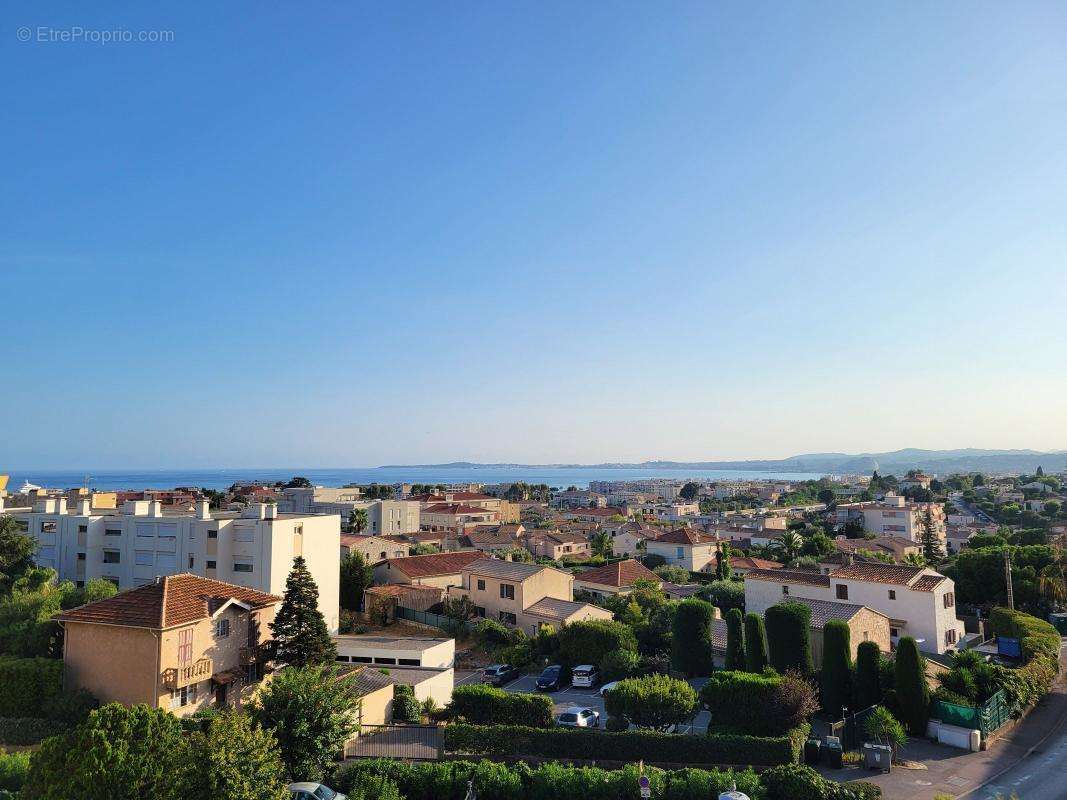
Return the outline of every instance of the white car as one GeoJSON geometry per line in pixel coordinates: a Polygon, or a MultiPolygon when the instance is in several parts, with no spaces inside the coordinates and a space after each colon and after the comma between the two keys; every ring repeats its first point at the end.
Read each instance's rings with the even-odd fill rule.
{"type": "Polygon", "coordinates": [[[291,800],[348,800],[347,796],[336,792],[321,783],[309,782],[296,782],[288,785],[287,790],[290,794],[291,800]]]}
{"type": "Polygon", "coordinates": [[[599,672],[596,666],[590,665],[580,665],[573,668],[571,678],[573,687],[580,688],[592,688],[600,681],[599,672]]]}
{"type": "Polygon", "coordinates": [[[557,725],[565,727],[586,728],[599,728],[600,714],[592,709],[585,707],[574,706],[566,709],[557,716],[556,721],[557,725]]]}
{"type": "Polygon", "coordinates": [[[602,686],[599,691],[600,696],[602,697],[613,689],[618,685],[619,681],[612,681],[602,686]]]}

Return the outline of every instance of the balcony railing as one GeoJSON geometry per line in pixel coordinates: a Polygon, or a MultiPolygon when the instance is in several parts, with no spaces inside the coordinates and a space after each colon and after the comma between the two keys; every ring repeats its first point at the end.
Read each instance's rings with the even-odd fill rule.
{"type": "Polygon", "coordinates": [[[162,674],[164,685],[171,689],[177,689],[200,681],[209,678],[213,671],[212,659],[204,657],[190,664],[164,670],[162,674]]]}

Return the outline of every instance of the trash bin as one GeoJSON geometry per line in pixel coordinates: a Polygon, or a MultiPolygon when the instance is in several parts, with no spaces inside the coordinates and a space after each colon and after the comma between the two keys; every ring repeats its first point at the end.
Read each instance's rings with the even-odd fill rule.
{"type": "Polygon", "coordinates": [[[827,766],[833,769],[841,769],[843,766],[843,750],[839,737],[826,737],[826,740],[822,747],[824,762],[827,766]]]}
{"type": "Polygon", "coordinates": [[[864,764],[868,769],[877,770],[884,772],[889,772],[891,768],[892,750],[889,746],[870,743],[863,744],[863,752],[864,764]]]}
{"type": "Polygon", "coordinates": [[[804,750],[804,759],[805,763],[811,765],[818,764],[820,760],[821,741],[817,738],[810,738],[805,741],[804,750]]]}

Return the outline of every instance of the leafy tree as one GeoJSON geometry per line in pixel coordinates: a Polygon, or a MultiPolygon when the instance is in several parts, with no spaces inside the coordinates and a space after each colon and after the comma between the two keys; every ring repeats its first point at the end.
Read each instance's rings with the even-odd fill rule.
{"type": "Polygon", "coordinates": [[[181,800],[189,796],[190,772],[191,765],[178,719],[164,710],[138,705],[128,708],[118,704],[110,704],[90,713],[89,718],[65,735],[45,740],[32,760],[29,776],[20,796],[37,800],[140,800],[150,797],[165,800],[181,800]]]}
{"type": "Polygon", "coordinates": [[[672,632],[672,662],[677,669],[688,676],[703,676],[711,674],[713,667],[711,623],[714,617],[714,607],[705,601],[692,598],[680,602],[675,611],[672,632]]]}
{"type": "Polygon", "coordinates": [[[761,673],[768,665],[768,656],[766,635],[763,618],[755,613],[747,613],[744,618],[745,634],[745,670],[752,673],[761,673]]]}
{"type": "Polygon", "coordinates": [[[305,477],[297,476],[292,478],[286,483],[284,488],[312,488],[312,483],[305,477]]]}
{"type": "Polygon", "coordinates": [[[601,659],[600,666],[601,679],[605,682],[620,680],[632,677],[638,670],[640,663],[640,656],[635,652],[627,650],[616,650],[608,653],[601,659]]]}
{"type": "Polygon", "coordinates": [[[600,620],[586,620],[563,626],[558,633],[559,657],[562,663],[569,666],[581,664],[599,664],[606,654],[616,650],[624,650],[637,651],[637,642],[633,630],[628,626],[616,621],[600,620]]]}
{"type": "Polygon", "coordinates": [[[804,675],[812,675],[813,667],[810,633],[811,609],[806,605],[795,602],[783,602],[767,608],[765,618],[771,665],[779,672],[794,670],[804,675]]]}
{"type": "Polygon", "coordinates": [[[733,608],[744,611],[744,586],[742,581],[726,580],[716,580],[709,584],[701,590],[701,596],[705,598],[715,606],[724,614],[733,608]]]}
{"type": "Polygon", "coordinates": [[[818,710],[814,687],[796,673],[778,674],[771,669],[758,674],[746,672],[722,670],[712,674],[700,692],[700,699],[710,711],[716,724],[735,729],[740,732],[761,736],[779,735],[799,725],[818,710]]]}
{"type": "Polygon", "coordinates": [[[302,556],[297,556],[287,579],[283,600],[270,627],[277,645],[277,660],[284,664],[297,667],[335,662],[336,649],[323,616],[318,607],[318,588],[302,556]]]}
{"type": "Polygon", "coordinates": [[[735,608],[729,611],[726,616],[727,630],[727,644],[725,662],[725,670],[743,670],[745,666],[745,659],[743,625],[742,612],[735,608]]]}
{"type": "Polygon", "coordinates": [[[610,692],[605,693],[605,706],[609,717],[628,721],[637,727],[665,731],[692,717],[697,705],[697,695],[694,689],[685,681],[658,674],[620,681],[610,692]]]}
{"type": "Polygon", "coordinates": [[[0,595],[9,592],[14,583],[25,574],[33,565],[33,558],[37,549],[36,540],[22,531],[17,521],[10,516],[0,516],[0,595]]]}
{"type": "Polygon", "coordinates": [[[850,640],[850,631],[846,622],[834,619],[826,623],[823,630],[823,658],[821,676],[821,707],[834,719],[840,718],[843,707],[851,701],[851,682],[852,672],[850,640]]]}
{"type": "Polygon", "coordinates": [[[903,637],[898,644],[894,666],[895,689],[900,719],[909,734],[922,737],[926,734],[929,700],[929,691],[925,673],[925,660],[920,654],[915,639],[911,637],[903,637]]]}
{"type": "Polygon", "coordinates": [[[282,759],[288,773],[294,780],[319,781],[331,769],[334,759],[357,726],[354,712],[361,699],[352,673],[341,676],[333,666],[280,669],[271,682],[260,690],[250,707],[251,716],[264,728],[272,732],[277,739],[282,759]]]}
{"type": "Polygon", "coordinates": [[[351,611],[357,611],[362,607],[364,590],[373,584],[373,568],[368,565],[360,552],[353,550],[341,561],[340,568],[339,597],[341,608],[351,611]]]}
{"type": "Polygon", "coordinates": [[[658,567],[666,565],[666,560],[664,556],[657,554],[646,554],[640,557],[640,562],[647,568],[654,571],[658,567]]]}
{"type": "Polygon", "coordinates": [[[690,575],[689,571],[682,567],[675,565],[662,565],[655,568],[653,572],[664,581],[671,583],[680,584],[688,583],[690,579],[690,575]]]}
{"type": "Polygon", "coordinates": [[[819,491],[816,498],[822,503],[828,506],[832,505],[835,499],[835,495],[832,489],[826,488],[819,491]]]}
{"type": "Polygon", "coordinates": [[[853,687],[853,705],[856,710],[863,710],[882,701],[882,689],[880,679],[880,662],[881,656],[880,649],[877,643],[872,641],[865,641],[858,644],[853,687]]]}
{"type": "Polygon", "coordinates": [[[273,735],[254,723],[250,717],[235,710],[226,710],[212,716],[205,732],[194,732],[187,741],[191,762],[195,767],[191,772],[192,789],[188,797],[216,800],[288,800],[284,768],[277,743],[273,735]]]}
{"type": "Polygon", "coordinates": [[[361,534],[368,527],[369,521],[367,511],[362,508],[355,508],[350,511],[348,521],[349,527],[351,531],[357,534],[361,534]]]}
{"type": "Polygon", "coordinates": [[[680,497],[685,500],[691,502],[698,496],[700,486],[694,482],[688,482],[680,489],[680,497]]]}
{"type": "Polygon", "coordinates": [[[802,556],[808,556],[817,559],[822,558],[834,552],[837,549],[832,539],[820,530],[805,538],[801,551],[802,556]]]}

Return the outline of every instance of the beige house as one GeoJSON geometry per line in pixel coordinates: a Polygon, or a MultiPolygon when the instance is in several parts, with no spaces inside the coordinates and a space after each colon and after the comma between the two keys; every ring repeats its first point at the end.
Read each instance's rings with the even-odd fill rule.
{"type": "Polygon", "coordinates": [[[662,587],[662,580],[653,572],[631,558],[581,572],[574,577],[574,589],[586,591],[600,598],[630,594],[636,582],[640,580],[652,582],[658,587],[662,587]]]}
{"type": "Polygon", "coordinates": [[[535,529],[527,532],[525,539],[526,547],[533,555],[556,560],[569,558],[578,559],[588,558],[591,553],[591,546],[589,540],[580,534],[557,530],[547,531],[535,529]]]}
{"type": "Polygon", "coordinates": [[[680,566],[691,571],[699,571],[715,567],[715,557],[721,546],[720,537],[691,528],[679,528],[646,543],[646,550],[649,555],[661,555],[669,565],[680,566]]]}
{"type": "Polygon", "coordinates": [[[613,555],[631,557],[643,552],[645,543],[658,537],[661,532],[657,529],[646,526],[636,522],[628,522],[619,526],[613,534],[612,545],[613,555]]]}
{"type": "Polygon", "coordinates": [[[462,578],[462,571],[473,562],[484,558],[484,554],[478,551],[466,551],[431,554],[388,559],[376,565],[374,569],[374,584],[416,584],[444,589],[450,586],[460,585],[462,578]]]}
{"type": "Polygon", "coordinates": [[[859,644],[865,641],[875,641],[883,653],[889,653],[891,649],[890,620],[887,616],[866,606],[841,602],[796,597],[790,599],[810,607],[812,611],[811,624],[811,642],[813,659],[816,669],[821,667],[823,652],[823,629],[828,622],[835,619],[845,621],[850,631],[851,658],[855,661],[859,644]]]}
{"type": "Polygon", "coordinates": [[[210,705],[237,704],[248,698],[267,672],[268,651],[263,645],[270,637],[269,626],[281,598],[248,588],[181,573],[63,613],[56,618],[64,627],[64,686],[87,689],[103,703],[144,704],[187,716],[210,705]]]}
{"type": "Polygon", "coordinates": [[[448,598],[467,597],[473,603],[479,616],[496,620],[522,629],[533,636],[543,625],[559,625],[589,619],[612,619],[612,612],[587,603],[573,601],[574,578],[571,574],[554,568],[537,565],[483,558],[463,568],[461,586],[449,586],[447,592],[448,598]]]}
{"type": "Polygon", "coordinates": [[[353,552],[358,552],[367,564],[375,564],[390,558],[401,558],[407,556],[409,551],[409,546],[407,542],[383,537],[352,534],[340,534],[340,550],[342,559],[353,552]]]}

